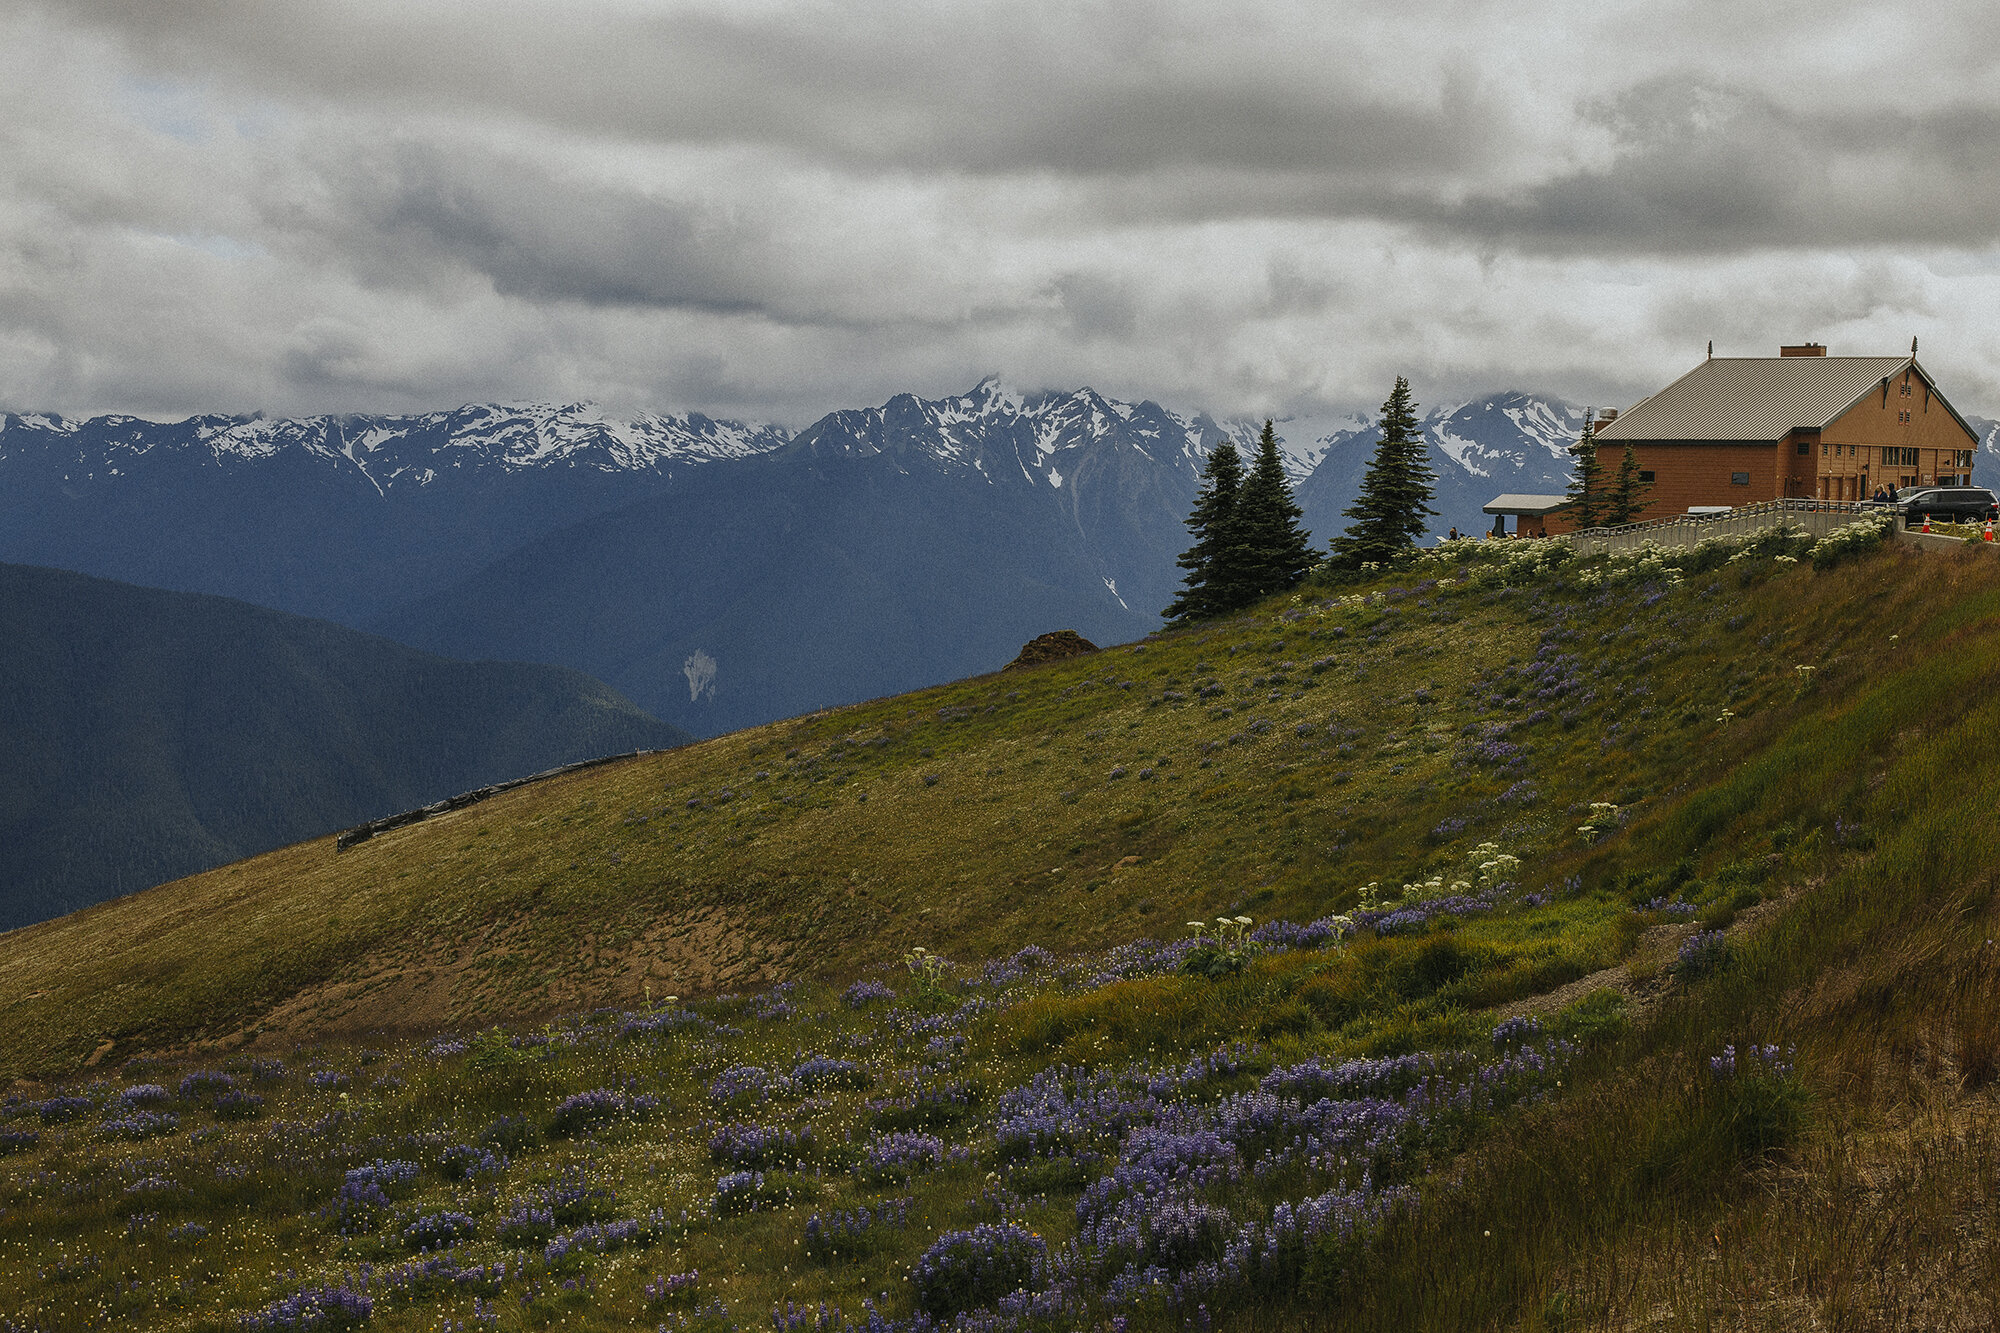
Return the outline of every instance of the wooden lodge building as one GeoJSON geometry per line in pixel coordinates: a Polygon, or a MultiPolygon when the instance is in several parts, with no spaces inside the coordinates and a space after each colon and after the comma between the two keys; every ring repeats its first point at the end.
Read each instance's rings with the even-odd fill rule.
{"type": "Polygon", "coordinates": [[[1942,395],[1915,357],[1915,342],[1908,357],[1831,357],[1819,343],[1783,347],[1778,358],[1711,358],[1625,412],[1608,414],[1595,428],[1603,474],[1609,484],[1629,442],[1648,490],[1641,522],[1704,507],[1731,507],[1785,497],[1845,501],[1870,499],[1877,488],[1970,484],[1979,435],[1942,395]]]}

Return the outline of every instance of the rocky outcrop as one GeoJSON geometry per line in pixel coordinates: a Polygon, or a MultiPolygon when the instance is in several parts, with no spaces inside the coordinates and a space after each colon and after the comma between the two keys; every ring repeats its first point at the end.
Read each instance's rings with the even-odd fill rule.
{"type": "Polygon", "coordinates": [[[1098,652],[1098,647],[1071,629],[1043,634],[1023,646],[1019,654],[1001,670],[1008,671],[1034,666],[1098,652]]]}

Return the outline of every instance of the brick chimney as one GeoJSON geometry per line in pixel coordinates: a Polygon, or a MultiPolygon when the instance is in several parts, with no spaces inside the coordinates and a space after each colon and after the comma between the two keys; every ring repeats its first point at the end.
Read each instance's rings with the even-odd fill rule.
{"type": "Polygon", "coordinates": [[[1780,354],[1781,358],[1800,357],[1825,357],[1826,349],[1824,345],[1816,343],[1807,343],[1798,345],[1785,345],[1780,347],[1780,354]]]}

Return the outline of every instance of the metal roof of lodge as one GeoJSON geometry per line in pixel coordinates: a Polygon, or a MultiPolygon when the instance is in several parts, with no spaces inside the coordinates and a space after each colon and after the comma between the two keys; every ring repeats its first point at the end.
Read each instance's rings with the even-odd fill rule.
{"type": "MultiPolygon", "coordinates": [[[[1601,427],[1596,436],[1601,440],[1777,441],[1795,429],[1821,429],[1882,384],[1910,367],[1936,392],[1935,383],[1911,357],[1792,356],[1773,358],[1711,358],[1601,427]]],[[[1947,401],[1944,407],[1958,417],[1947,401]]]]}

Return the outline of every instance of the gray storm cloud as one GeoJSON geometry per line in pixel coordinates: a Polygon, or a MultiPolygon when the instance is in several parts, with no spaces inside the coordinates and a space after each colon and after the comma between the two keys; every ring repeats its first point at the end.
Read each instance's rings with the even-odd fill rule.
{"type": "Polygon", "coordinates": [[[1984,4],[1628,4],[1026,3],[534,3],[0,0],[0,45],[15,54],[0,93],[0,409],[146,412],[411,409],[493,397],[562,397],[796,421],[893,392],[960,390],[985,371],[1238,413],[1338,411],[1374,405],[1398,372],[1434,401],[1509,385],[1622,402],[1684,366],[1708,337],[1742,353],[1803,336],[1866,352],[1925,336],[1928,361],[1972,403],[2000,404],[2000,26],[1984,4]]]}

